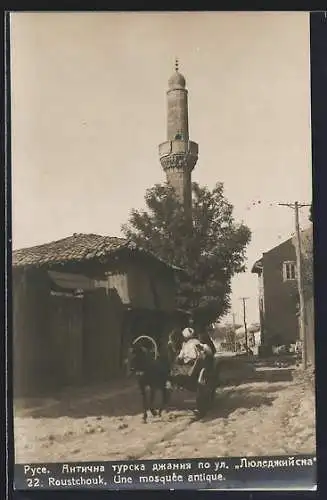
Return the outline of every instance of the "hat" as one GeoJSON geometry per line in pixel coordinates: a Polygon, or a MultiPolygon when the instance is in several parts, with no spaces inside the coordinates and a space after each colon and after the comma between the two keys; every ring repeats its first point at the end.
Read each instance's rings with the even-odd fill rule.
{"type": "Polygon", "coordinates": [[[183,330],[182,334],[185,340],[188,340],[194,337],[194,329],[189,327],[188,327],[183,330]]]}

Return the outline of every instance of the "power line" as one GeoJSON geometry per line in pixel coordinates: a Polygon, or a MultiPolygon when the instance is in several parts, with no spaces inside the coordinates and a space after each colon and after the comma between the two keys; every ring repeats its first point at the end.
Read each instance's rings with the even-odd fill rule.
{"type": "Polygon", "coordinates": [[[310,207],[311,205],[311,204],[295,202],[293,203],[278,203],[279,206],[285,206],[294,209],[296,209],[296,205],[299,209],[305,207],[310,207]]]}
{"type": "Polygon", "coordinates": [[[237,346],[236,329],[236,316],[234,312],[232,314],[233,332],[233,346],[235,353],[237,350],[237,346]]]}
{"type": "MultiPolygon", "coordinates": [[[[293,204],[284,203],[276,204],[276,202],[274,201],[260,200],[256,200],[251,202],[244,206],[244,210],[247,212],[251,212],[256,209],[271,209],[276,208],[277,205],[285,206],[289,206],[293,204]]],[[[299,207],[311,207],[311,204],[301,203],[299,203],[299,207]]]]}

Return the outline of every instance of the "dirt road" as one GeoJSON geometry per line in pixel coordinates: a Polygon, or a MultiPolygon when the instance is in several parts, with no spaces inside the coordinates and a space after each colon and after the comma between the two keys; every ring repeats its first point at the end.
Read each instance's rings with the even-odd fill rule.
{"type": "Polygon", "coordinates": [[[312,382],[298,372],[287,369],[272,369],[257,369],[257,377],[239,385],[229,385],[218,390],[214,408],[205,420],[196,421],[193,410],[195,406],[194,395],[183,391],[174,392],[169,411],[160,418],[150,416],[148,424],[142,424],[139,393],[135,387],[126,387],[109,394],[99,394],[95,397],[81,397],[54,403],[48,403],[30,410],[15,409],[15,420],[16,462],[47,462],[90,461],[136,459],[268,455],[307,453],[315,453],[315,408],[312,382]]]}

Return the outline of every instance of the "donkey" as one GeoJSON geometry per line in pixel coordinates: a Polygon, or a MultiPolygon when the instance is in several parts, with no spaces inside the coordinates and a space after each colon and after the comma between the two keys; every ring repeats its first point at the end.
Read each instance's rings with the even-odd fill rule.
{"type": "Polygon", "coordinates": [[[161,416],[168,403],[169,397],[170,364],[168,358],[162,355],[160,357],[156,343],[151,337],[145,336],[141,336],[134,341],[129,351],[128,358],[129,371],[135,374],[142,397],[143,409],[143,421],[147,424],[148,410],[154,416],[158,415],[161,416]],[[154,353],[147,347],[140,345],[139,341],[143,339],[147,339],[151,341],[154,346],[154,353]],[[154,402],[157,390],[161,393],[161,403],[158,412],[154,407],[154,402]]]}

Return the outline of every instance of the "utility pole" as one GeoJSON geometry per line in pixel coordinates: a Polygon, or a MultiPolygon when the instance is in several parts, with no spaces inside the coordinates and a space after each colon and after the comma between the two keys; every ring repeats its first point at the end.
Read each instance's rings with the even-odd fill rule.
{"type": "Polygon", "coordinates": [[[245,344],[247,351],[248,349],[248,335],[246,317],[246,300],[250,299],[248,298],[250,297],[241,297],[240,300],[242,301],[243,305],[243,317],[245,332],[245,344]]]}
{"type": "Polygon", "coordinates": [[[299,208],[311,206],[310,204],[301,204],[297,201],[293,203],[279,203],[280,206],[285,206],[294,210],[295,216],[295,225],[296,247],[296,251],[297,271],[296,269],[298,291],[299,295],[300,307],[300,337],[302,341],[302,366],[305,371],[307,367],[307,343],[305,327],[305,310],[304,293],[303,286],[302,263],[302,258],[301,239],[300,235],[299,212],[299,208]]]}
{"type": "Polygon", "coordinates": [[[232,315],[233,323],[233,327],[234,343],[234,350],[235,352],[237,351],[237,347],[236,330],[235,314],[233,311],[232,315]]]}

